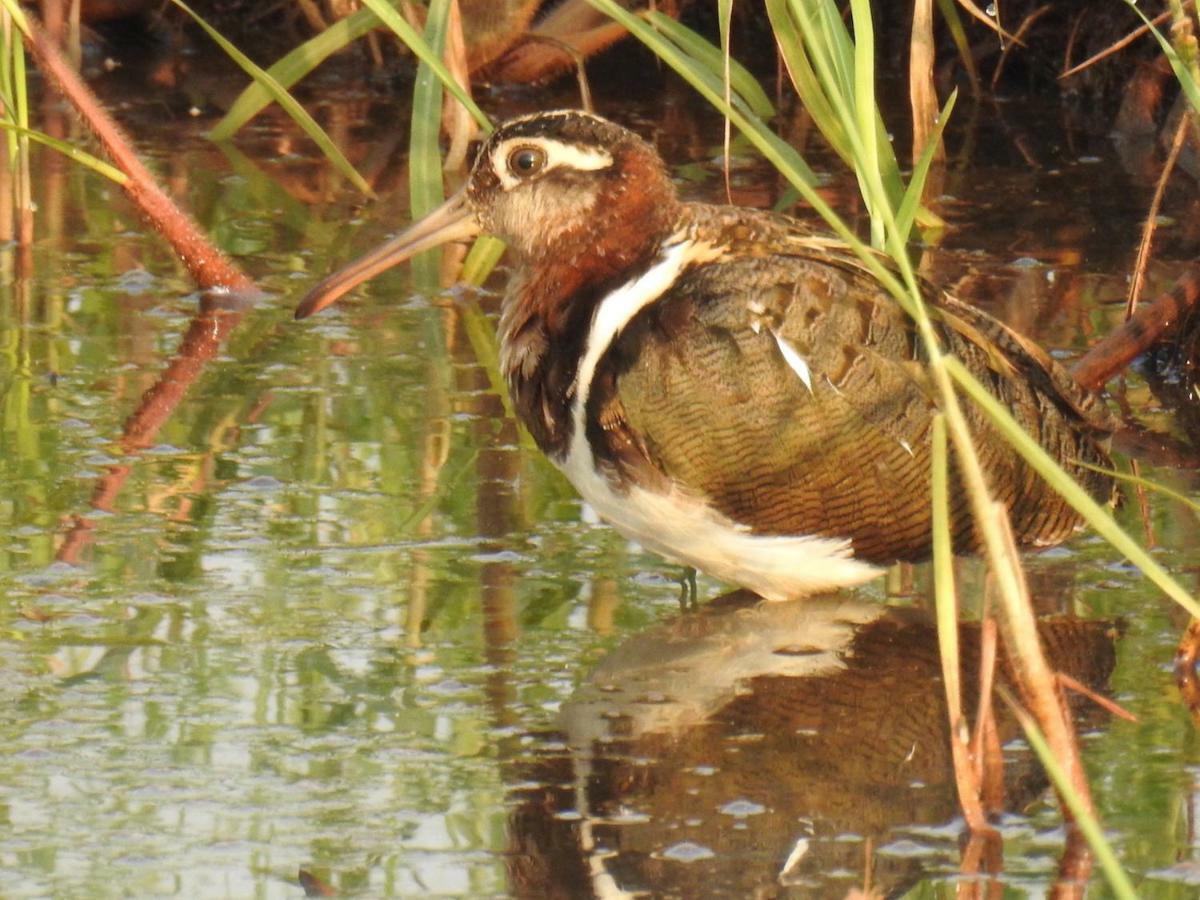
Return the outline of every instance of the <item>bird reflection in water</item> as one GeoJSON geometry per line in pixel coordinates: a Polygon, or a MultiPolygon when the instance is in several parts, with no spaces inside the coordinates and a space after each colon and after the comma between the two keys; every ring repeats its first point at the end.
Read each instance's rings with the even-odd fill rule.
{"type": "MultiPolygon", "coordinates": [[[[935,625],[920,611],[884,607],[846,595],[767,605],[739,591],[629,639],[604,658],[560,712],[560,733],[546,736],[538,752],[511,763],[510,886],[519,896],[825,896],[841,898],[865,881],[886,897],[915,885],[932,859],[941,871],[954,870],[961,836],[935,625]]],[[[1110,624],[1062,617],[1043,620],[1038,627],[1052,666],[1091,687],[1102,689],[1113,668],[1115,630],[1110,624]]],[[[1045,778],[1029,752],[1008,747],[1005,756],[1005,807],[1017,810],[1045,789],[1045,778]]],[[[977,672],[980,643],[978,626],[962,625],[963,672],[977,672]]],[[[1001,741],[1018,734],[1014,723],[1000,720],[1001,741]]],[[[1097,721],[1103,714],[1089,705],[1076,713],[1097,721]]],[[[999,678],[1008,679],[1002,652],[999,678]]]]}

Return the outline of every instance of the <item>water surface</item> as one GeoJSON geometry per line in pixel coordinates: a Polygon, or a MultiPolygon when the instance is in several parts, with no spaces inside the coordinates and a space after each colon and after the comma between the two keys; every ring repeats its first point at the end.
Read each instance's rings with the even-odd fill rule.
{"type": "MultiPolygon", "coordinates": [[[[312,108],[384,194],[368,204],[335,178],[285,122],[267,115],[228,148],[205,141],[206,118],[183,115],[153,90],[108,89],[140,147],[205,227],[270,293],[248,308],[198,295],[168,251],[109,184],[35,149],[36,243],[1,248],[0,602],[0,868],[5,896],[301,897],[301,869],[349,896],[548,896],[643,890],[667,896],[833,895],[868,885],[893,895],[952,896],[958,876],[960,834],[945,757],[930,658],[928,574],[919,567],[858,591],[769,612],[736,597],[681,616],[675,570],[598,523],[509,417],[487,363],[503,270],[485,292],[431,290],[397,269],[310,322],[292,323],[294,301],[317,278],[406,221],[404,105],[382,92],[330,81],[312,108]],[[165,417],[144,396],[188,388],[165,417]]],[[[954,159],[940,206],[950,228],[925,271],[1070,359],[1115,325],[1151,185],[1104,134],[1072,130],[1055,108],[960,117],[951,145],[987,149],[954,159]]],[[[1081,711],[1085,755],[1104,824],[1145,896],[1193,897],[1200,879],[1195,830],[1196,734],[1173,685],[1170,662],[1184,618],[1108,546],[1089,534],[1030,560],[1030,583],[1062,658],[1140,717],[1136,724],[1081,711]]],[[[1196,501],[1195,391],[1164,353],[1116,386],[1121,407],[1161,433],[1141,470],[1196,501]]],[[[1002,883],[1015,895],[1041,896],[1053,881],[1064,841],[1059,816],[1019,737],[1011,730],[1002,883]]],[[[649,104],[601,94],[599,109],[656,139],[691,197],[721,198],[719,122],[669,83],[649,104]]],[[[1168,496],[1131,497],[1118,516],[1184,584],[1195,584],[1200,538],[1195,511],[1168,496]]],[[[1181,177],[1169,194],[1152,282],[1165,287],[1198,248],[1186,219],[1195,185],[1181,177]]],[[[775,175],[742,153],[733,178],[738,202],[771,205],[783,192],[775,175]]],[[[571,102],[565,94],[493,93],[484,100],[497,115],[571,102]]],[[[819,152],[813,158],[842,210],[853,215],[852,182],[819,152]]],[[[966,565],[963,601],[977,611],[982,579],[966,565]]],[[[702,597],[716,598],[723,586],[701,579],[702,597]]],[[[40,116],[62,117],[56,102],[43,100],[40,116]]]]}

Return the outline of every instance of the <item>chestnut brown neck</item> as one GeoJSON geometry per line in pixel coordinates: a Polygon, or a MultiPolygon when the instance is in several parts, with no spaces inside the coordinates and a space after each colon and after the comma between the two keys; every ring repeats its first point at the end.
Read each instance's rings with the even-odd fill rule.
{"type": "Polygon", "coordinates": [[[506,296],[500,324],[501,364],[520,415],[543,451],[552,456],[563,453],[569,443],[571,423],[570,406],[574,381],[595,309],[608,293],[648,269],[665,240],[675,231],[680,217],[680,202],[661,162],[646,145],[623,148],[586,223],[560,232],[549,246],[541,245],[538,251],[520,258],[518,273],[506,296]]]}
{"type": "Polygon", "coordinates": [[[662,164],[647,146],[638,144],[617,155],[613,173],[601,176],[604,183],[591,210],[583,220],[559,232],[552,241],[540,242],[535,251],[521,259],[521,267],[527,275],[520,296],[509,299],[525,308],[529,315],[541,317],[552,335],[561,331],[572,312],[568,309],[590,286],[606,283],[652,257],[678,224],[680,202],[662,164]]]}

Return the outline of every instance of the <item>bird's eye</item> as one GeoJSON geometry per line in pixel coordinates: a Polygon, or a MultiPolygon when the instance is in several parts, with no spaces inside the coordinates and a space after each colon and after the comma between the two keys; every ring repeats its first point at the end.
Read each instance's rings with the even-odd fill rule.
{"type": "Polygon", "coordinates": [[[511,173],[518,177],[527,177],[537,173],[543,168],[546,162],[546,153],[538,147],[520,147],[510,153],[507,160],[507,165],[511,173]]]}

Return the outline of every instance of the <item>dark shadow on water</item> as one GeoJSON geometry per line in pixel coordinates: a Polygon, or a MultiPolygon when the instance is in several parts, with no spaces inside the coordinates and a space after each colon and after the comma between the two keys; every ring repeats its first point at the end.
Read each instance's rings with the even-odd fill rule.
{"type": "MultiPolygon", "coordinates": [[[[562,709],[558,734],[539,735],[537,750],[508,768],[510,888],[518,896],[729,896],[837,896],[868,885],[885,897],[909,889],[931,865],[944,873],[956,870],[962,830],[958,815],[934,622],[919,612],[837,597],[782,604],[760,604],[747,595],[731,594],[695,613],[680,616],[624,642],[605,657],[562,709]]],[[[1115,664],[1115,628],[1109,623],[1055,617],[1039,625],[1052,666],[1102,690],[1115,664]]],[[[1046,780],[1027,749],[1005,748],[1005,808],[1018,810],[1045,789],[1046,780]]],[[[978,668],[979,628],[964,624],[961,634],[966,685],[978,668]]],[[[1003,742],[1018,736],[1014,722],[1000,721],[1003,742]]],[[[1091,706],[1076,712],[1098,722],[1104,716],[1091,706]]]]}

